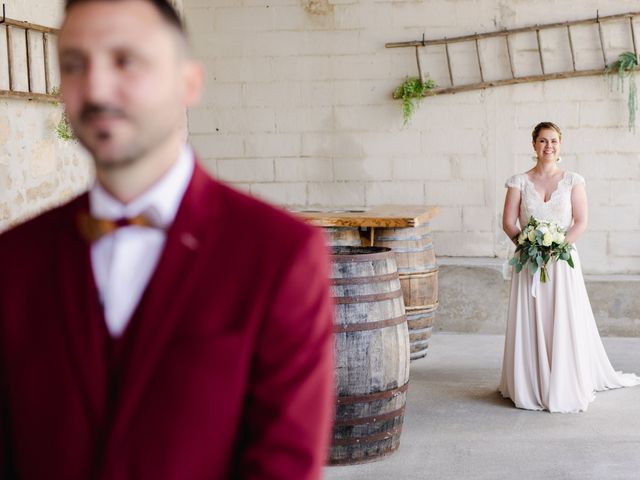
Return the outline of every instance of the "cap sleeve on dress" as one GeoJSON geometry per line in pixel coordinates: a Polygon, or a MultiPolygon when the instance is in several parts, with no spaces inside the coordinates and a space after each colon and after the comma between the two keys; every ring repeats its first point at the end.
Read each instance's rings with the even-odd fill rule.
{"type": "Polygon", "coordinates": [[[581,185],[585,185],[585,181],[584,177],[577,173],[573,172],[571,172],[571,177],[570,182],[572,186],[581,185]]]}
{"type": "Polygon", "coordinates": [[[517,174],[516,174],[507,179],[505,183],[505,187],[508,188],[515,188],[520,190],[522,189],[522,185],[521,176],[517,174]]]}

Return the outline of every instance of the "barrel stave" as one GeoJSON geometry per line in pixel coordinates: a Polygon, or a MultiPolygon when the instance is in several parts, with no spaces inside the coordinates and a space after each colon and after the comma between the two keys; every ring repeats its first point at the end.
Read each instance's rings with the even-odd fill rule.
{"type": "Polygon", "coordinates": [[[336,388],[337,398],[336,419],[330,458],[331,464],[348,464],[372,461],[397,449],[403,420],[410,361],[408,333],[401,287],[393,254],[388,250],[374,247],[352,248],[334,248],[332,271],[332,292],[336,306],[335,344],[336,356],[336,388]]]}

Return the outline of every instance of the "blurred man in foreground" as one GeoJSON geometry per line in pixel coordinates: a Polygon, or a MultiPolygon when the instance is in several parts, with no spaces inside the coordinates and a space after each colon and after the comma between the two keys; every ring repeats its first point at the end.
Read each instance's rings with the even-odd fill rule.
{"type": "Polygon", "coordinates": [[[333,403],[332,308],[328,287],[327,256],[320,233],[278,210],[235,191],[208,177],[185,142],[185,109],[198,101],[202,82],[200,66],[193,60],[179,19],[166,0],[68,0],[58,45],[63,99],[74,132],[94,159],[97,180],[88,193],[0,236],[0,478],[25,480],[274,478],[297,480],[319,478],[328,446],[333,403]]]}

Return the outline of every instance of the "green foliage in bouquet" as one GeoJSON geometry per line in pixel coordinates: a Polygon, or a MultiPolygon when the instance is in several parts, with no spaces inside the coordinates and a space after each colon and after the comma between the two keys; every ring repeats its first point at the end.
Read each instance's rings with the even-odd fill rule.
{"type": "Polygon", "coordinates": [[[638,108],[637,101],[637,88],[635,80],[635,71],[638,66],[638,59],[635,53],[627,51],[619,55],[618,59],[607,66],[604,71],[605,77],[614,72],[618,79],[618,90],[624,93],[624,81],[627,77],[629,81],[629,91],[627,104],[629,116],[628,123],[629,131],[635,132],[636,114],[638,108]]]}
{"type": "Polygon", "coordinates": [[[435,82],[428,77],[424,82],[416,77],[407,77],[403,83],[394,90],[393,98],[398,99],[402,99],[402,110],[405,127],[409,122],[416,109],[427,92],[437,86],[435,82]]]}
{"type": "Polygon", "coordinates": [[[531,217],[527,224],[520,234],[514,238],[517,244],[515,254],[509,263],[514,266],[518,273],[529,263],[529,269],[532,275],[540,268],[540,280],[543,284],[548,278],[547,264],[550,260],[555,261],[562,260],[567,261],[570,267],[574,268],[571,252],[573,246],[565,241],[565,232],[554,223],[541,221],[531,217]]]}

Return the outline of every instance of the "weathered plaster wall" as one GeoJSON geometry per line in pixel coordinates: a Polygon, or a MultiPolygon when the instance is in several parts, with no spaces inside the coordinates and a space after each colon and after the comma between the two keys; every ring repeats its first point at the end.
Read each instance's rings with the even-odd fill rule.
{"type": "MultiPolygon", "coordinates": [[[[640,136],[628,133],[625,95],[611,90],[603,78],[593,77],[519,85],[426,99],[409,127],[403,129],[399,103],[391,99],[391,91],[408,75],[416,75],[414,49],[384,49],[386,42],[442,37],[595,17],[638,10],[637,1],[499,0],[184,0],[184,9],[198,55],[208,70],[208,88],[203,104],[189,113],[191,139],[208,169],[249,192],[285,205],[322,206],[366,206],[384,203],[422,203],[441,206],[440,215],[433,224],[438,255],[507,258],[509,244],[500,228],[505,178],[531,167],[530,131],[537,121],[554,120],[564,128],[564,166],[586,176],[591,212],[590,228],[579,245],[585,270],[589,273],[639,273],[640,265],[640,136]]],[[[579,68],[599,68],[602,64],[597,28],[576,28],[574,41],[579,68]]],[[[542,41],[548,71],[564,70],[570,60],[566,38],[556,33],[543,36],[542,41]]],[[[520,76],[539,72],[539,62],[533,34],[514,40],[515,63],[520,76]]],[[[452,49],[453,74],[460,82],[479,77],[474,50],[452,49]]],[[[605,42],[611,59],[631,45],[630,33],[623,24],[604,28],[605,42]]],[[[441,86],[449,83],[442,47],[423,50],[425,67],[441,86]]],[[[488,43],[481,46],[488,79],[503,74],[505,53],[499,45],[488,43]]],[[[640,21],[636,21],[636,38],[640,38],[640,21]]]]}
{"type": "MultiPolygon", "coordinates": [[[[85,153],[77,143],[59,140],[54,130],[62,112],[61,107],[48,103],[0,97],[0,231],[70,198],[86,188],[92,176],[90,164],[85,153]]],[[[10,18],[47,26],[57,27],[62,17],[62,0],[29,0],[28,2],[6,1],[7,14],[10,18]]],[[[15,31],[14,38],[15,86],[26,89],[26,61],[24,36],[15,31]]],[[[44,92],[44,75],[37,67],[42,56],[42,43],[33,35],[32,42],[34,77],[34,91],[44,92]]],[[[5,30],[0,26],[0,89],[8,89],[5,30]]],[[[59,85],[55,56],[55,42],[50,42],[51,49],[52,85],[59,85]]]]}

